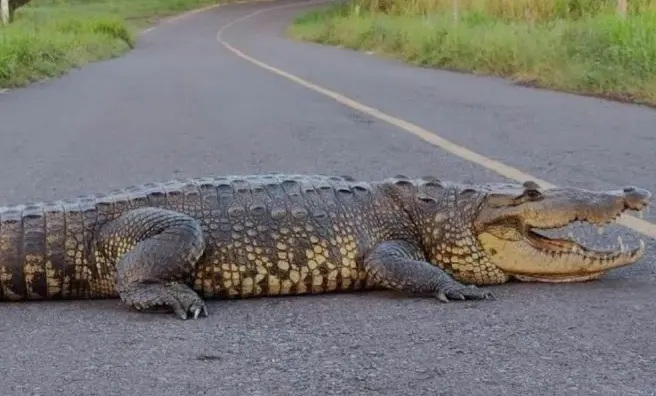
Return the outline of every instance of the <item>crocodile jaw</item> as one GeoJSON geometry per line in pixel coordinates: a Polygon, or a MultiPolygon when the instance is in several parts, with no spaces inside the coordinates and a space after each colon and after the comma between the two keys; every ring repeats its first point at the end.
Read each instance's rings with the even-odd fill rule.
{"type": "Polygon", "coordinates": [[[556,283],[577,282],[596,279],[610,270],[632,264],[643,257],[645,250],[644,240],[640,240],[639,246],[629,250],[620,239],[619,248],[612,250],[594,250],[586,247],[572,240],[549,238],[529,229],[520,232],[516,229],[506,229],[502,231],[497,229],[492,232],[483,232],[478,237],[491,262],[506,273],[521,281],[530,281],[556,283]]]}
{"type": "Polygon", "coordinates": [[[616,250],[593,250],[574,241],[571,235],[569,240],[552,238],[542,235],[538,231],[562,228],[578,221],[601,227],[614,222],[626,211],[636,211],[642,216],[642,211],[649,208],[652,196],[650,191],[628,185],[618,190],[594,191],[577,188],[553,188],[542,191],[535,182],[527,182],[522,185],[525,191],[512,193],[512,186],[497,188],[494,194],[485,200],[474,224],[475,233],[487,259],[505,274],[524,281],[559,282],[572,282],[594,279],[613,269],[632,264],[643,257],[645,249],[643,240],[635,249],[627,249],[621,239],[616,250]]]}

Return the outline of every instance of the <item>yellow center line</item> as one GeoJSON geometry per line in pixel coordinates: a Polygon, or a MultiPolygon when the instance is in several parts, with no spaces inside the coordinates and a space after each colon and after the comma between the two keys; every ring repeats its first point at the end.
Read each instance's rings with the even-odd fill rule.
{"type": "MultiPolygon", "coordinates": [[[[310,82],[283,70],[276,68],[248,55],[231,45],[222,38],[223,33],[228,29],[236,24],[247,20],[260,14],[285,8],[289,8],[316,4],[327,3],[325,0],[321,0],[270,7],[253,12],[230,22],[219,29],[216,36],[217,41],[230,51],[239,57],[249,62],[280,76],[284,77],[298,84],[330,98],[339,103],[395,126],[420,138],[452,154],[491,170],[507,178],[521,182],[532,180],[546,188],[552,188],[556,186],[545,180],[540,179],[517,169],[467,149],[437,135],[412,123],[392,116],[333,91],[310,82]]],[[[623,225],[651,238],[656,238],[656,225],[628,214],[624,214],[618,219],[618,223],[623,225]]]]}

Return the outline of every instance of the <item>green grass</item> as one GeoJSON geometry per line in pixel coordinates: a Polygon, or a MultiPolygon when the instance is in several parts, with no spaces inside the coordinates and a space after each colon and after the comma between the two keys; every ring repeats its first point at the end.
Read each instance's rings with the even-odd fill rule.
{"type": "Polygon", "coordinates": [[[4,27],[0,26],[0,88],[13,88],[23,86],[36,81],[59,76],[72,68],[81,66],[88,63],[122,55],[133,47],[137,30],[151,24],[158,18],[215,3],[220,0],[34,0],[16,11],[15,22],[4,27]]]}
{"type": "Polygon", "coordinates": [[[495,1],[489,0],[485,3],[488,9],[472,8],[461,10],[457,25],[449,9],[435,8],[418,12],[404,12],[400,10],[382,12],[348,3],[298,15],[289,29],[291,36],[298,39],[362,50],[371,50],[377,53],[402,59],[412,64],[507,77],[521,83],[548,88],[652,105],[656,105],[656,12],[651,2],[643,2],[647,5],[639,12],[631,12],[625,20],[617,18],[612,9],[599,9],[594,12],[580,12],[575,16],[565,17],[555,14],[540,18],[536,12],[531,19],[514,16],[501,6],[495,14],[489,10],[495,1]]]}

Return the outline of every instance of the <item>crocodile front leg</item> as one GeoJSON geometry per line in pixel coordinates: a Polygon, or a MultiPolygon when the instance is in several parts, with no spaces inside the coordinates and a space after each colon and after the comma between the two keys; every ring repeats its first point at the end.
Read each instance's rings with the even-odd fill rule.
{"type": "Polygon", "coordinates": [[[457,281],[440,268],[425,261],[424,255],[416,246],[404,241],[386,241],[376,246],[363,262],[367,274],[378,286],[393,290],[415,294],[433,295],[442,302],[447,302],[451,299],[471,300],[494,299],[494,295],[473,285],[465,285],[457,281]]]}
{"type": "Polygon", "coordinates": [[[99,233],[99,249],[109,260],[116,263],[116,289],[122,301],[139,310],[148,310],[161,307],[171,310],[184,321],[190,313],[195,320],[200,314],[208,315],[204,301],[190,286],[197,260],[202,256],[205,246],[202,230],[198,221],[182,213],[156,208],[140,208],[126,213],[103,226],[99,233]]]}

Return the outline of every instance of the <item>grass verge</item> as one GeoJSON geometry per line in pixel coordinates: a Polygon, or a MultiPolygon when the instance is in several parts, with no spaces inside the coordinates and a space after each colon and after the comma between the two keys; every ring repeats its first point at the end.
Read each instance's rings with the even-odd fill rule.
{"type": "MultiPolygon", "coordinates": [[[[290,36],[298,39],[362,50],[367,50],[401,59],[412,64],[505,77],[522,84],[656,106],[656,10],[647,6],[639,12],[631,12],[624,21],[616,17],[613,9],[599,9],[589,13],[579,12],[576,16],[552,14],[540,19],[538,12],[529,18],[520,12],[510,13],[511,7],[500,7],[496,12],[480,8],[466,8],[459,13],[458,23],[455,23],[450,9],[436,7],[413,12],[401,10],[378,12],[349,3],[311,11],[297,16],[289,29],[290,36]]],[[[500,0],[488,0],[484,4],[489,8],[500,0]]],[[[511,3],[518,0],[501,0],[511,3]]]]}
{"type": "Polygon", "coordinates": [[[70,69],[91,62],[119,56],[132,48],[137,30],[151,24],[159,18],[219,2],[219,0],[34,0],[16,11],[15,22],[4,27],[0,26],[0,88],[15,88],[37,81],[62,75],[70,69]]]}

